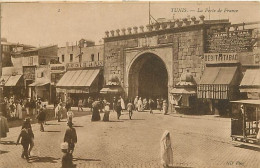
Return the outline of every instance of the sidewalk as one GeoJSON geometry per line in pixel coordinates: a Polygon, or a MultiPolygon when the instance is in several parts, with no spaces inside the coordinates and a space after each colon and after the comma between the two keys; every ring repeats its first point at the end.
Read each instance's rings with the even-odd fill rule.
{"type": "Polygon", "coordinates": [[[221,121],[226,122],[230,122],[231,118],[228,118],[222,117],[218,115],[188,115],[184,114],[170,113],[169,115],[173,117],[189,118],[196,119],[210,120],[221,121]]]}

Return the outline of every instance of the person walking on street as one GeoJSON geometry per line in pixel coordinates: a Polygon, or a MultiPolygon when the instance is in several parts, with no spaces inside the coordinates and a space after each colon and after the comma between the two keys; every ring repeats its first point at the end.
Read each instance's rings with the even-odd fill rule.
{"type": "Polygon", "coordinates": [[[68,151],[71,155],[72,156],[75,146],[75,143],[77,143],[77,134],[75,128],[73,128],[73,123],[71,122],[69,122],[67,123],[68,127],[66,130],[64,137],[64,142],[67,142],[68,144],[68,151]]]}
{"type": "Polygon", "coordinates": [[[139,113],[141,111],[143,111],[143,105],[141,97],[140,97],[138,101],[138,109],[139,113]]]}
{"type": "Polygon", "coordinates": [[[153,111],[154,101],[150,98],[148,102],[150,113],[151,114],[153,114],[153,112],[152,109],[153,111]]]}
{"type": "Polygon", "coordinates": [[[163,135],[160,142],[161,150],[161,164],[162,164],[164,168],[170,168],[168,167],[172,166],[173,162],[173,151],[171,145],[171,143],[170,132],[166,130],[163,134],[163,135]]]}
{"type": "Polygon", "coordinates": [[[121,115],[122,107],[121,106],[121,102],[122,101],[118,100],[117,104],[115,108],[116,108],[117,115],[118,121],[121,115]]]}
{"type": "Polygon", "coordinates": [[[73,160],[72,156],[68,151],[68,143],[65,142],[61,144],[61,149],[63,153],[62,162],[62,168],[71,168],[73,167],[73,163],[72,160],[73,160]]]}
{"type": "Polygon", "coordinates": [[[110,109],[109,105],[110,107],[110,103],[108,102],[107,101],[104,108],[104,112],[103,121],[109,121],[110,109]]]}
{"type": "Polygon", "coordinates": [[[100,121],[101,117],[100,116],[100,112],[99,111],[101,107],[101,103],[100,103],[99,99],[95,101],[94,101],[92,105],[93,109],[91,121],[100,121]]]}
{"type": "Polygon", "coordinates": [[[78,102],[78,112],[81,108],[81,111],[83,111],[83,100],[81,98],[78,102]]]}
{"type": "Polygon", "coordinates": [[[55,117],[58,121],[59,123],[60,121],[60,119],[61,115],[60,117],[62,110],[62,103],[59,103],[55,109],[55,117]]]}
{"type": "Polygon", "coordinates": [[[9,132],[8,122],[6,117],[4,117],[2,112],[0,112],[0,144],[1,142],[1,138],[3,138],[7,137],[7,133],[9,132]]]}
{"type": "Polygon", "coordinates": [[[164,115],[167,115],[168,111],[168,105],[166,100],[164,100],[163,103],[163,109],[164,115]]]}
{"type": "Polygon", "coordinates": [[[134,106],[130,100],[129,103],[127,105],[127,109],[129,113],[129,117],[131,121],[133,113],[134,106]]]}
{"type": "Polygon", "coordinates": [[[136,96],[134,100],[134,105],[135,111],[138,111],[138,96],[136,96]]]}
{"type": "Polygon", "coordinates": [[[74,114],[72,110],[70,109],[68,109],[67,116],[67,120],[68,122],[72,122],[72,120],[74,116],[74,114]]]}
{"type": "Polygon", "coordinates": [[[44,132],[44,129],[43,124],[46,118],[46,115],[44,110],[42,109],[44,108],[40,108],[39,111],[39,113],[36,118],[38,119],[38,123],[40,124],[40,131],[43,132],[44,132]]]}
{"type": "Polygon", "coordinates": [[[32,136],[32,132],[28,123],[25,122],[23,125],[22,129],[19,135],[16,143],[17,146],[21,138],[21,143],[23,147],[23,151],[21,157],[23,158],[25,157],[28,162],[29,160],[29,155],[28,150],[32,136]]]}

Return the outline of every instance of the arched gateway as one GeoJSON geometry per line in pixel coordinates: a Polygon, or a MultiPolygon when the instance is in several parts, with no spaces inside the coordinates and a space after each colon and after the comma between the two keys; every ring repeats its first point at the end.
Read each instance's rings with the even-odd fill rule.
{"type": "Polygon", "coordinates": [[[168,74],[165,63],[163,61],[158,55],[148,52],[138,56],[138,57],[134,59],[130,66],[128,73],[128,97],[132,99],[136,96],[139,96],[143,98],[167,98],[168,96],[168,74]]]}

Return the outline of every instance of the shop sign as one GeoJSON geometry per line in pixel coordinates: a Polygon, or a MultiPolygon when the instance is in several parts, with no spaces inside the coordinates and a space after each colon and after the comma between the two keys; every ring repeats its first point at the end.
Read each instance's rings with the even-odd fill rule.
{"type": "Polygon", "coordinates": [[[86,62],[76,63],[67,63],[66,67],[68,68],[66,69],[82,69],[92,67],[100,67],[104,66],[103,61],[84,61],[86,62]]]}
{"type": "Polygon", "coordinates": [[[65,66],[63,65],[51,65],[50,69],[51,67],[51,71],[65,71],[65,66]]]}
{"type": "Polygon", "coordinates": [[[25,80],[34,80],[35,78],[35,67],[24,67],[23,70],[23,75],[25,80]]]}
{"type": "Polygon", "coordinates": [[[216,63],[236,63],[240,62],[238,60],[238,54],[236,53],[205,53],[203,58],[205,61],[205,63],[213,64],[216,63]]]}

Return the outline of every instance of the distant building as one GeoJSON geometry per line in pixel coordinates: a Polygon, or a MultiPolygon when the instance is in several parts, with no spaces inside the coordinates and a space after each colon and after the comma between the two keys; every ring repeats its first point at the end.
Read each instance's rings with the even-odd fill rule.
{"type": "Polygon", "coordinates": [[[44,47],[34,48],[23,50],[18,50],[14,52],[12,52],[12,59],[11,59],[14,67],[18,68],[22,68],[23,72],[24,85],[26,89],[25,93],[27,93],[23,96],[34,98],[40,98],[44,101],[46,101],[51,102],[55,97],[55,92],[52,96],[53,90],[56,91],[55,90],[51,84],[51,64],[59,62],[58,61],[57,53],[58,49],[57,45],[53,45],[55,46],[48,46],[44,47]]]}

